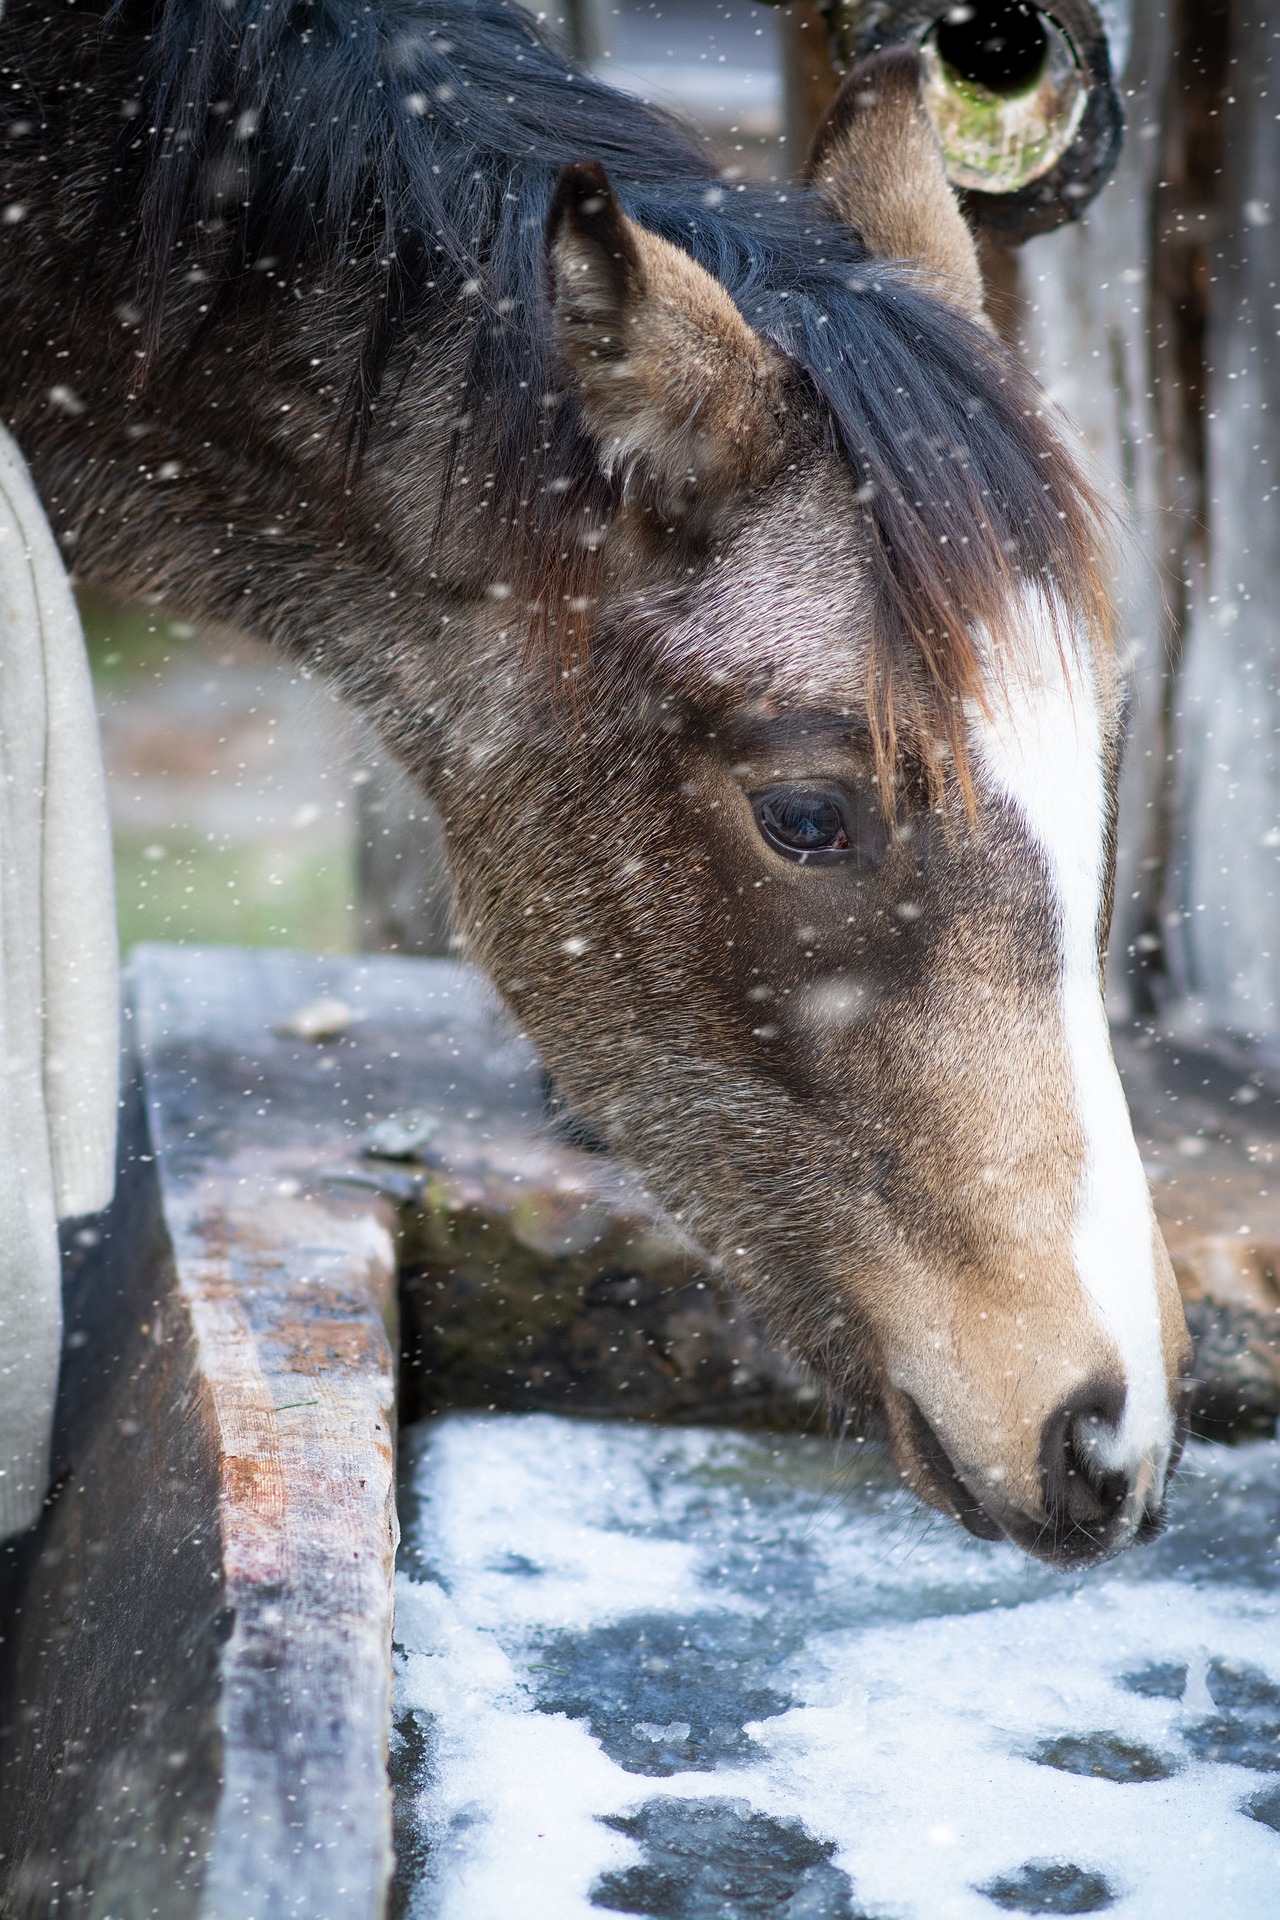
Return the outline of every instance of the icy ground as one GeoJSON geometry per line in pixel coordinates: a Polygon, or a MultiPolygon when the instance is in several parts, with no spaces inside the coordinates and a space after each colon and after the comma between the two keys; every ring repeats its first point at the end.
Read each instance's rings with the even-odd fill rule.
{"type": "Polygon", "coordinates": [[[1063,1578],[921,1515],[868,1448],[806,1439],[570,1422],[550,1416],[449,1416],[409,1434],[396,1631],[399,1912],[413,1920],[587,1920],[603,1911],[685,1920],[985,1920],[999,1913],[1111,1913],[1129,1920],[1268,1920],[1280,1907],[1280,1443],[1190,1448],[1166,1536],[1100,1570],[1063,1578]]]}

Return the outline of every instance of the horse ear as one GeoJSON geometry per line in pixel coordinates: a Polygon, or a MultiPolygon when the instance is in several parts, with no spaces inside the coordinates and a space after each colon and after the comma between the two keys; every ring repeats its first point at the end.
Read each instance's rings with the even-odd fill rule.
{"type": "Polygon", "coordinates": [[[608,470],[626,470],[656,493],[655,505],[677,514],[711,491],[742,489],[768,477],[781,457],[787,369],[784,357],[750,328],[722,286],[682,250],[634,223],[619,206],[602,166],[580,161],[562,169],[548,216],[547,241],[553,323],[558,343],[608,470]]]}
{"type": "Polygon", "coordinates": [[[982,275],[974,242],[947,177],[938,139],[923,102],[921,56],[912,48],[893,48],[869,56],[852,67],[814,137],[805,172],[846,224],[858,232],[874,256],[919,264],[935,277],[939,296],[970,319],[985,323],[982,275]]]}

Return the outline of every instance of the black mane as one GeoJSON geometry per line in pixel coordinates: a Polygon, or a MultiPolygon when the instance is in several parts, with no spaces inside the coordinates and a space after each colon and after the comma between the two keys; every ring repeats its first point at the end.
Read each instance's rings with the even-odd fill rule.
{"type": "Polygon", "coordinates": [[[750,323],[787,353],[814,390],[863,489],[882,558],[886,621],[927,665],[945,705],[980,678],[967,634],[976,620],[998,630],[1019,575],[1052,583],[1074,623],[1097,626],[1096,506],[1014,357],[919,287],[908,272],[873,261],[808,188],[744,186],[722,180],[693,139],[659,114],[581,72],[516,5],[495,0],[190,0],[121,0],[104,25],[99,57],[142,54],[140,118],[122,123],[119,173],[99,205],[102,238],[132,226],[138,291],[156,353],[175,281],[194,267],[208,273],[207,306],[234,304],[252,280],[262,295],[265,261],[276,299],[323,281],[341,302],[361,290],[349,368],[349,440],[354,453],[394,408],[397,372],[424,326],[470,330],[469,374],[458,408],[470,465],[493,474],[511,524],[528,517],[532,472],[580,474],[593,464],[573,402],[543,403],[558,385],[547,319],[543,241],[546,211],[560,167],[581,157],[601,160],[630,216],[688,251],[721,281],[750,323]]]}

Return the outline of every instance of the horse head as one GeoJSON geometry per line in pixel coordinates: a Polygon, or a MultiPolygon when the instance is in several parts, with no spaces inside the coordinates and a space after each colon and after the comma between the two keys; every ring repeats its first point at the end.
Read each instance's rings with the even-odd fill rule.
{"type": "Polygon", "coordinates": [[[11,341],[0,387],[82,576],[245,626],[337,679],[432,794],[445,821],[462,931],[532,1035],[567,1098],[712,1253],[826,1386],[838,1414],[881,1421],[910,1486],[973,1529],[1063,1564],[1111,1552],[1156,1527],[1177,1448],[1186,1330],[1110,1053],[1101,986],[1113,860],[1120,687],[1108,647],[1100,508],[1046,399],[984,322],[979,268],[921,103],[917,55],[885,54],[855,68],[819,136],[807,185],[769,191],[715,176],[680,134],[573,66],[502,0],[329,0],[302,13],[255,0],[58,11],[10,0],[3,27],[16,128],[0,308],[11,341]]]}
{"type": "MultiPolygon", "coordinates": [[[[617,502],[606,534],[591,536],[590,672],[570,658],[573,697],[541,724],[538,774],[502,801],[518,856],[506,875],[480,872],[479,808],[451,808],[473,934],[577,1103],[715,1252],[846,1407],[878,1406],[907,1483],[972,1530],[1063,1564],[1103,1556],[1156,1528],[1177,1447],[1186,1329],[1111,1054],[1103,1001],[1120,723],[1118,687],[1089,573],[1098,523],[1045,401],[1018,385],[1022,413],[1039,412],[1034,484],[1052,503],[1047,544],[1010,556],[990,534],[978,472],[983,418],[927,462],[943,424],[921,420],[918,487],[944,491],[932,598],[908,575],[922,564],[905,533],[893,552],[869,511],[875,482],[836,443],[820,395],[712,272],[625,213],[602,167],[586,163],[563,171],[548,220],[549,295],[561,363],[617,502]]],[[[918,99],[915,55],[872,59],[850,77],[821,134],[810,169],[842,220],[950,309],[967,355],[1004,365],[983,323],[979,268],[918,99]]]]}

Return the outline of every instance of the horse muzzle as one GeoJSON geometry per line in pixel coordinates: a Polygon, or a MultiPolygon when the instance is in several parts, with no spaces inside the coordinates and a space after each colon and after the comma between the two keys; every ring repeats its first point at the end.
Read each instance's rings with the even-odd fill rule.
{"type": "Polygon", "coordinates": [[[1186,1438],[1187,1395],[1181,1392],[1165,1435],[1151,1437],[1145,1445],[1120,1445],[1123,1396],[1110,1381],[1098,1381],[1072,1394],[1043,1422],[1031,1473],[1014,1471],[1001,1462],[961,1467],[912,1396],[892,1387],[885,1394],[893,1452],[905,1480],[921,1498],[983,1540],[1008,1539],[1032,1557],[1064,1570],[1095,1564],[1155,1537],[1162,1528],[1167,1487],[1186,1438]]]}

